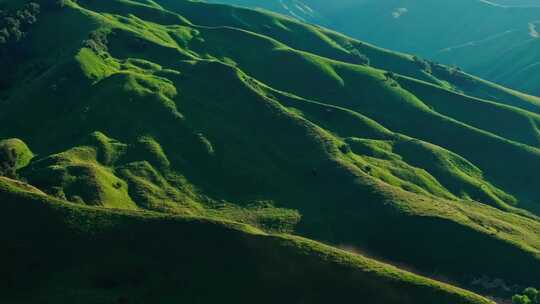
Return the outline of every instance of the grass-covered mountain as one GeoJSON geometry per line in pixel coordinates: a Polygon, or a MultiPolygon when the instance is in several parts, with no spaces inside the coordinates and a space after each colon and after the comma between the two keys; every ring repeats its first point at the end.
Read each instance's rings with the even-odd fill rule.
{"type": "Polygon", "coordinates": [[[328,30],[276,15],[228,6],[180,0],[140,1],[113,0],[43,1],[33,4],[17,0],[4,2],[5,39],[0,58],[3,63],[0,98],[0,202],[0,241],[8,247],[2,254],[0,293],[10,303],[97,303],[168,303],[181,300],[195,303],[228,302],[252,302],[325,303],[337,297],[379,303],[491,303],[487,299],[453,286],[505,297],[521,286],[539,285],[540,262],[540,190],[537,177],[540,166],[540,99],[489,83],[452,68],[423,61],[417,57],[387,51],[328,30]],[[375,260],[381,260],[420,275],[415,275],[375,260]]]}
{"type": "Polygon", "coordinates": [[[2,300],[6,303],[149,303],[218,303],[274,303],[281,300],[290,303],[326,303],[339,295],[340,299],[359,300],[381,303],[491,303],[485,299],[466,291],[414,275],[363,257],[305,239],[288,235],[271,235],[252,227],[222,220],[185,216],[169,216],[164,214],[133,212],[78,206],[51,199],[37,189],[0,177],[2,193],[1,235],[4,246],[2,272],[2,300]]]}
{"type": "Polygon", "coordinates": [[[533,94],[540,95],[540,34],[540,2],[536,0],[528,1],[511,0],[505,1],[463,0],[452,1],[436,0],[367,0],[361,1],[347,0],[333,1],[311,0],[266,1],[260,0],[212,0],[211,2],[227,3],[268,9],[316,24],[321,24],[352,36],[387,48],[416,54],[429,59],[451,65],[456,65],[483,78],[533,94]]]}

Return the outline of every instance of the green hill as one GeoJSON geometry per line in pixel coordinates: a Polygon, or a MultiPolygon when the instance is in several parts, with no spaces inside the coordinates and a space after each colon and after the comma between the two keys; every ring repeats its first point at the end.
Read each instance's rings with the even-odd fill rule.
{"type": "Polygon", "coordinates": [[[540,285],[536,274],[540,269],[540,193],[536,178],[540,164],[540,100],[496,85],[445,66],[428,64],[418,58],[381,49],[334,32],[269,13],[189,1],[40,1],[39,11],[21,1],[9,1],[8,15],[24,19],[17,28],[22,34],[3,44],[0,59],[5,64],[0,101],[0,164],[4,178],[0,179],[2,237],[14,248],[3,261],[18,258],[8,266],[2,290],[13,303],[39,303],[44,300],[71,301],[83,298],[89,303],[127,296],[135,302],[183,300],[205,303],[238,297],[240,285],[250,297],[266,295],[261,302],[289,299],[289,303],[322,302],[340,295],[380,303],[489,303],[486,299],[423,277],[430,276],[488,295],[509,296],[513,290],[476,281],[504,281],[506,286],[540,285]],[[364,255],[353,254],[292,235],[298,235],[341,248],[354,248],[364,255]],[[376,258],[420,274],[423,278],[372,260],[376,258]],[[22,268],[31,273],[18,280],[22,268]],[[181,285],[186,293],[175,293],[181,285]]]}
{"type": "Polygon", "coordinates": [[[325,303],[335,298],[383,303],[470,303],[491,303],[469,292],[417,276],[354,254],[294,236],[268,234],[252,227],[215,219],[198,217],[168,216],[163,214],[119,211],[106,211],[102,209],[78,206],[49,198],[34,189],[5,178],[0,178],[0,188],[3,194],[0,238],[5,246],[1,256],[11,262],[2,271],[2,300],[11,303],[40,303],[44,301],[58,303],[165,303],[184,301],[200,303],[227,302],[251,303],[254,299],[259,303],[274,303],[281,300],[290,303],[325,303]]]}
{"type": "Polygon", "coordinates": [[[473,0],[443,1],[421,0],[360,1],[282,0],[278,1],[246,0],[211,0],[208,2],[226,3],[270,10],[334,29],[360,39],[391,49],[411,53],[450,65],[456,65],[474,74],[492,81],[535,95],[540,95],[537,67],[540,60],[539,46],[540,4],[537,0],[525,1],[495,1],[473,0]]]}

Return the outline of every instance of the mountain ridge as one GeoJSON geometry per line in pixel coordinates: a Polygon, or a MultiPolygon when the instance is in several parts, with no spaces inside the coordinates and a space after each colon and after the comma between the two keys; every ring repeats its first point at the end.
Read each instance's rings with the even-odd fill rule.
{"type": "MultiPolygon", "coordinates": [[[[9,151],[24,141],[32,152],[17,148],[9,157],[24,160],[15,171],[22,181],[46,194],[31,194],[55,208],[71,210],[65,215],[53,215],[50,222],[73,218],[75,227],[96,221],[85,234],[99,228],[99,219],[125,212],[159,212],[174,217],[200,217],[240,223],[262,233],[296,234],[330,244],[352,246],[395,264],[405,265],[427,275],[448,277],[455,284],[489,294],[501,293],[472,286],[473,279],[484,275],[516,284],[535,284],[534,270],[539,268],[538,197],[534,177],[540,158],[535,98],[484,83],[464,73],[437,64],[432,75],[411,56],[384,51],[331,32],[271,14],[187,1],[113,1],[105,3],[85,0],[44,11],[22,42],[31,52],[21,63],[21,72],[43,65],[39,73],[18,73],[13,86],[3,93],[0,138],[21,138],[0,143],[9,151]],[[489,111],[520,128],[516,130],[468,114],[489,111]],[[463,94],[465,89],[478,91],[477,97],[495,93],[500,100],[484,100],[463,94]],[[97,216],[78,215],[90,209],[97,216]],[[376,68],[385,61],[390,71],[376,68]],[[357,52],[344,48],[350,44],[357,52]]],[[[10,200],[10,213],[35,215],[20,204],[30,194],[13,190],[13,181],[2,179],[1,198],[10,200]]],[[[464,303],[488,303],[484,298],[469,299],[460,291],[464,303]]],[[[6,222],[6,227],[16,226],[20,218],[6,222]]],[[[94,290],[96,296],[108,293],[94,290]]]]}
{"type": "Polygon", "coordinates": [[[449,5],[443,1],[412,0],[408,1],[343,1],[332,3],[315,0],[307,0],[302,2],[320,15],[312,19],[310,15],[297,17],[302,11],[292,14],[277,5],[278,1],[236,0],[212,0],[212,2],[233,4],[250,7],[267,9],[288,15],[343,32],[353,37],[395,50],[414,54],[438,62],[458,66],[471,73],[500,84],[535,95],[540,95],[535,74],[524,71],[527,67],[536,65],[540,60],[533,50],[538,49],[539,42],[531,30],[531,26],[537,23],[540,18],[539,5],[512,5],[510,1],[457,1],[449,5]]]}

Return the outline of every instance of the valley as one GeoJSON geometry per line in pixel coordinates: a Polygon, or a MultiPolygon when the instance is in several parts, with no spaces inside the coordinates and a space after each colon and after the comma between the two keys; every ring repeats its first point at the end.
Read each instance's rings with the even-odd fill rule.
{"type": "MultiPolygon", "coordinates": [[[[339,299],[385,303],[489,304],[496,298],[508,299],[528,286],[540,286],[540,189],[537,175],[540,168],[540,98],[476,77],[459,68],[425,60],[416,55],[389,50],[322,27],[266,11],[188,0],[37,1],[10,0],[4,3],[0,33],[8,33],[0,49],[0,61],[5,69],[0,78],[0,240],[7,248],[1,251],[0,301],[13,304],[56,303],[253,303],[325,303],[339,299]]],[[[299,3],[294,10],[310,11],[299,3]]],[[[411,13],[400,9],[400,19],[411,13]]]]}

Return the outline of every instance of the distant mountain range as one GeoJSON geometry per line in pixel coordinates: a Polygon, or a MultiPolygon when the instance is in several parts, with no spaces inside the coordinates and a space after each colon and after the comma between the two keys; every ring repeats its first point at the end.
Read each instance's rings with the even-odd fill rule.
{"type": "Polygon", "coordinates": [[[508,6],[529,6],[527,7],[534,6],[540,6],[540,1],[538,0],[489,0],[485,2],[490,2],[496,4],[508,6]]]}
{"type": "Polygon", "coordinates": [[[273,1],[251,0],[215,0],[220,2],[268,9],[331,28],[368,42],[394,50],[416,54],[423,57],[450,65],[456,65],[471,73],[486,79],[535,95],[540,95],[540,1],[498,0],[493,1],[473,0],[458,0],[454,1],[438,0],[364,0],[360,1],[278,0],[273,1]]]}

